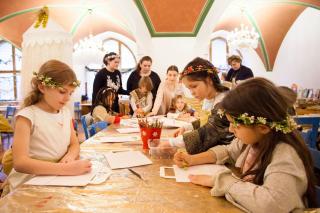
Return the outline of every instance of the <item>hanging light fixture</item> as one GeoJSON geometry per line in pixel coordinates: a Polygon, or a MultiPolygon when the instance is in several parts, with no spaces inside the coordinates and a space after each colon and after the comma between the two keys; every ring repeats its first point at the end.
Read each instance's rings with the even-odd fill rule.
{"type": "Polygon", "coordinates": [[[233,49],[244,48],[253,48],[253,49],[257,48],[259,39],[259,34],[252,28],[253,29],[249,30],[248,26],[244,26],[244,24],[241,24],[240,29],[236,28],[228,34],[227,39],[227,41],[229,48],[233,49]]]}
{"type": "MultiPolygon", "coordinates": [[[[236,28],[228,34],[227,39],[227,41],[229,48],[234,49],[253,48],[253,49],[257,48],[259,41],[259,34],[255,31],[256,30],[252,27],[251,31],[248,26],[246,26],[242,23],[241,22],[240,29],[236,28]]],[[[244,10],[244,8],[242,8],[241,11],[242,16],[243,16],[244,10]]]]}
{"type": "MultiPolygon", "coordinates": [[[[98,51],[102,51],[103,49],[102,41],[97,41],[99,40],[95,39],[91,32],[91,27],[90,30],[89,35],[84,38],[79,40],[74,46],[74,51],[77,52],[87,50],[85,51],[89,50],[98,51]]],[[[92,14],[92,9],[89,8],[88,11],[90,18],[92,14]]]]}

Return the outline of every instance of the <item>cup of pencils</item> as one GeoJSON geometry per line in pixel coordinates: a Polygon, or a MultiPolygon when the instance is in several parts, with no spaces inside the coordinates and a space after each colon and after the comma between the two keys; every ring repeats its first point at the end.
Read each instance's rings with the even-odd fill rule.
{"type": "Polygon", "coordinates": [[[138,119],[139,127],[140,127],[141,139],[143,143],[143,149],[149,149],[149,147],[156,147],[158,146],[160,142],[161,132],[163,124],[162,122],[158,121],[158,119],[149,121],[148,120],[147,118],[143,119],[138,119]]]}

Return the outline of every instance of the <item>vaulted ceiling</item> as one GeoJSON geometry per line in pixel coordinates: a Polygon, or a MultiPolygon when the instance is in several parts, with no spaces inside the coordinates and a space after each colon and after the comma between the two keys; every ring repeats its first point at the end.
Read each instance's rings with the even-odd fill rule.
{"type": "MultiPolygon", "coordinates": [[[[12,0],[8,1],[0,1],[0,36],[21,48],[22,35],[32,24],[36,19],[38,10],[46,4],[49,8],[50,12],[49,16],[59,24],[67,31],[71,33],[75,42],[91,33],[95,35],[107,31],[112,31],[123,35],[135,41],[134,35],[131,31],[129,21],[120,13],[111,0],[75,0],[71,1],[65,0],[12,0]]],[[[261,58],[265,65],[267,70],[272,70],[279,48],[286,34],[299,15],[308,7],[320,10],[320,0],[235,0],[230,3],[216,26],[212,26],[212,32],[223,30],[229,31],[237,27],[242,23],[253,26],[260,35],[260,40],[257,52],[261,58]],[[243,5],[243,2],[249,2],[242,13],[240,9],[243,5]],[[238,4],[242,1],[242,5],[238,4]]],[[[215,9],[214,2],[219,0],[125,0],[134,2],[136,8],[140,13],[152,37],[192,36],[196,36],[204,20],[209,12],[215,9]]]]}

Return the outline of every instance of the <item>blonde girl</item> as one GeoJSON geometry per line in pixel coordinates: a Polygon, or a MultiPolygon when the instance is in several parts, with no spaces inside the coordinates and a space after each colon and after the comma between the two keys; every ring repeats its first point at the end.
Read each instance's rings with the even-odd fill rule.
{"type": "Polygon", "coordinates": [[[23,107],[16,116],[13,146],[13,168],[8,177],[8,181],[10,185],[10,190],[14,189],[36,175],[78,175],[86,173],[91,170],[91,163],[87,160],[79,160],[79,143],[73,128],[71,114],[65,106],[68,102],[75,89],[79,84],[75,74],[69,66],[57,60],[50,60],[43,64],[40,68],[38,73],[34,73],[34,76],[31,82],[32,86],[32,90],[29,95],[25,98],[23,107]]]}
{"type": "Polygon", "coordinates": [[[168,118],[180,119],[187,118],[194,115],[194,110],[189,107],[185,102],[182,95],[176,95],[172,100],[170,110],[167,115],[168,118]]]}

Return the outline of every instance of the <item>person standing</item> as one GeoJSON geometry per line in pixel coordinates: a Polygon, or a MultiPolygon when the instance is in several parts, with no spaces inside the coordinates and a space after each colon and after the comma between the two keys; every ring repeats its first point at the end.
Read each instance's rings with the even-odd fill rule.
{"type": "Polygon", "coordinates": [[[252,77],[254,77],[253,73],[251,69],[241,64],[242,62],[241,56],[233,55],[228,58],[228,62],[231,67],[231,68],[228,72],[227,77],[226,75],[225,81],[234,82],[232,83],[237,83],[238,81],[242,81],[252,77]]]}
{"type": "Polygon", "coordinates": [[[92,102],[95,103],[97,94],[100,89],[104,87],[115,89],[116,95],[112,108],[112,111],[117,112],[119,112],[119,101],[118,94],[129,95],[128,91],[124,90],[122,87],[122,81],[121,74],[118,68],[120,61],[120,56],[113,52],[109,52],[111,53],[106,54],[103,59],[103,63],[107,66],[106,67],[102,69],[96,74],[93,85],[92,102]]]}
{"type": "Polygon", "coordinates": [[[153,85],[153,90],[152,88],[151,92],[153,96],[153,100],[152,102],[154,103],[156,95],[157,95],[157,91],[161,81],[160,78],[157,73],[151,70],[152,62],[152,58],[149,56],[143,56],[137,65],[136,70],[131,73],[128,79],[127,84],[127,89],[129,93],[134,90],[138,88],[139,88],[139,82],[141,78],[141,77],[146,76],[150,77],[151,80],[153,85]]]}

